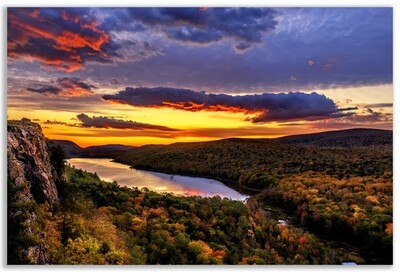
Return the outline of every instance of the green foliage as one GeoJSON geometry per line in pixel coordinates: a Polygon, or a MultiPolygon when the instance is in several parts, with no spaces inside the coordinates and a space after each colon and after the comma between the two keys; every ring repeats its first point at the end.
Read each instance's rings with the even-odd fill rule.
{"type": "Polygon", "coordinates": [[[64,151],[61,146],[49,143],[48,145],[48,149],[49,153],[50,161],[57,173],[63,173],[64,171],[64,161],[66,157],[66,155],[64,151]]]}
{"type": "Polygon", "coordinates": [[[180,143],[164,146],[153,145],[136,148],[115,157],[116,161],[128,164],[135,168],[177,174],[215,178],[227,182],[234,182],[246,188],[261,190],[274,185],[282,178],[312,171],[327,175],[341,178],[357,176],[392,176],[392,146],[387,144],[379,145],[379,141],[372,141],[377,144],[366,147],[352,146],[350,148],[322,147],[300,144],[286,144],[282,141],[263,139],[228,139],[213,142],[195,143],[180,143]]]}
{"type": "Polygon", "coordinates": [[[8,213],[7,228],[7,264],[27,264],[31,262],[27,254],[28,248],[39,245],[36,230],[32,228],[34,217],[34,213],[36,209],[36,202],[33,200],[26,200],[24,196],[28,193],[26,184],[16,185],[8,179],[7,194],[8,213]]]}

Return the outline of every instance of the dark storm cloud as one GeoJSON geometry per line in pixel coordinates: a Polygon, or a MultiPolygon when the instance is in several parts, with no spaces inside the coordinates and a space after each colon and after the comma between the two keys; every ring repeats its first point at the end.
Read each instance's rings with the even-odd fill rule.
{"type": "Polygon", "coordinates": [[[42,85],[37,88],[28,87],[27,90],[33,92],[40,93],[46,95],[55,95],[64,97],[85,96],[90,96],[94,94],[92,89],[97,89],[97,87],[93,85],[89,84],[85,82],[81,79],[77,77],[64,77],[62,78],[58,78],[56,81],[59,87],[47,85],[42,85]]]}
{"type": "Polygon", "coordinates": [[[137,107],[145,107],[160,108],[164,107],[196,112],[197,111],[211,111],[240,112],[247,114],[256,114],[256,116],[247,119],[255,123],[276,121],[281,122],[296,120],[314,120],[339,117],[352,114],[342,112],[355,109],[354,108],[339,109],[332,100],[323,95],[315,93],[305,93],[295,92],[274,94],[268,93],[253,95],[234,96],[225,94],[208,94],[204,92],[197,92],[190,90],[158,87],[158,88],[128,88],[116,94],[101,96],[104,100],[116,103],[127,104],[137,107]]]}
{"type": "Polygon", "coordinates": [[[62,92],[62,89],[61,89],[57,87],[46,85],[42,85],[38,87],[31,87],[27,88],[28,91],[42,94],[46,95],[50,94],[52,95],[56,95],[62,92]]]}
{"type": "Polygon", "coordinates": [[[235,50],[241,52],[249,49],[258,43],[262,43],[265,34],[271,31],[276,27],[277,23],[275,19],[275,10],[267,8],[211,8],[204,10],[197,8],[130,8],[125,11],[119,9],[115,11],[121,16],[119,22],[117,19],[107,20],[108,26],[119,27],[131,29],[133,24],[136,30],[147,29],[163,33],[170,39],[180,43],[196,45],[205,45],[221,41],[225,39],[231,39],[235,50]],[[131,23],[127,24],[122,22],[130,19],[131,23]],[[137,27],[141,24],[142,28],[137,27]]]}
{"type": "Polygon", "coordinates": [[[82,113],[77,116],[78,120],[82,122],[82,127],[108,128],[122,129],[145,130],[150,130],[173,131],[180,131],[180,130],[163,126],[149,124],[145,123],[141,123],[128,120],[129,121],[100,116],[96,117],[97,116],[90,117],[87,115],[82,113]]]}

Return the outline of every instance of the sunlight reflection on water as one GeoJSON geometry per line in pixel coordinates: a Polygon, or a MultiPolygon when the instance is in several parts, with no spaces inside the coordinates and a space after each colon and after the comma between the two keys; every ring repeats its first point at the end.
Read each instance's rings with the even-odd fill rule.
{"type": "Polygon", "coordinates": [[[171,175],[162,173],[132,169],[129,166],[113,162],[109,159],[85,158],[73,158],[66,161],[78,169],[82,169],[92,173],[96,172],[101,179],[111,182],[115,180],[116,182],[122,186],[142,188],[146,186],[149,190],[161,193],[164,192],[171,192],[177,195],[188,196],[196,196],[209,197],[219,195],[221,198],[226,197],[235,200],[244,200],[249,197],[240,193],[228,187],[221,182],[213,179],[199,178],[177,175],[171,175]]]}

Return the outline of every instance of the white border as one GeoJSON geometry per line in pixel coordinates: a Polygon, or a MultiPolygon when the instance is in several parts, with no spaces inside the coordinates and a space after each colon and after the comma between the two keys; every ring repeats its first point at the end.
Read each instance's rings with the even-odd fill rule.
{"type": "Polygon", "coordinates": [[[399,45],[399,21],[400,15],[399,6],[400,0],[388,0],[374,1],[366,0],[362,1],[348,0],[323,1],[319,0],[284,1],[280,0],[267,1],[257,0],[240,1],[218,0],[189,1],[177,0],[154,0],[138,1],[120,0],[116,1],[104,0],[91,1],[71,0],[64,2],[52,0],[37,0],[33,1],[13,0],[2,0],[1,5],[0,19],[1,39],[1,51],[0,55],[2,62],[0,66],[0,72],[2,76],[0,101],[1,105],[0,118],[2,124],[0,136],[1,148],[1,162],[0,167],[2,192],[0,204],[1,216],[0,231],[2,244],[0,258],[0,271],[7,270],[40,270],[53,271],[58,270],[71,271],[94,270],[98,271],[115,270],[124,270],[169,271],[177,270],[182,271],[192,270],[197,271],[220,271],[226,269],[240,271],[248,270],[253,271],[262,271],[266,269],[274,271],[289,271],[293,269],[297,271],[331,271],[339,269],[347,271],[360,270],[375,271],[384,270],[399,271],[400,267],[398,241],[400,228],[397,226],[399,214],[398,205],[399,200],[398,179],[398,170],[394,168],[394,212],[393,216],[394,222],[394,266],[359,266],[355,267],[321,266],[222,266],[146,266],[126,266],[120,267],[112,266],[81,266],[77,267],[67,266],[6,266],[6,236],[5,232],[6,212],[6,147],[6,93],[7,88],[6,80],[7,76],[6,51],[6,7],[41,6],[48,6],[61,7],[65,6],[98,7],[118,6],[122,7],[133,6],[194,6],[203,7],[232,6],[293,7],[382,7],[394,7],[394,79],[394,159],[393,166],[398,165],[397,154],[399,154],[399,144],[397,140],[398,124],[398,112],[395,108],[399,99],[399,90],[395,91],[398,84],[397,68],[399,61],[399,55],[396,49],[399,45]]]}

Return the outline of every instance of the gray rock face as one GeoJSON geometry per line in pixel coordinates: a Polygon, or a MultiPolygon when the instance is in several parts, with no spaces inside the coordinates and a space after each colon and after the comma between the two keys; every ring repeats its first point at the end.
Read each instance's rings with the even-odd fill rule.
{"type": "MultiPolygon", "coordinates": [[[[39,125],[31,122],[25,118],[20,121],[8,121],[7,128],[7,177],[9,186],[24,188],[20,193],[21,200],[18,200],[20,204],[31,202],[33,200],[39,204],[47,201],[50,205],[54,205],[60,202],[57,190],[56,183],[61,181],[66,178],[52,167],[50,160],[46,140],[39,125]]],[[[19,250],[19,255],[22,256],[32,264],[46,264],[44,245],[40,242],[37,245],[24,248],[19,250]]],[[[36,237],[38,241],[42,241],[44,234],[33,227],[37,216],[35,212],[31,212],[25,222],[26,228],[24,234],[36,237]]],[[[23,211],[13,210],[12,215],[9,210],[9,216],[15,216],[23,211]]]]}
{"type": "Polygon", "coordinates": [[[51,166],[45,138],[39,125],[24,119],[20,121],[11,121],[7,127],[7,144],[8,180],[12,182],[16,185],[26,184],[30,189],[25,197],[28,199],[34,199],[38,204],[47,201],[51,204],[58,203],[59,200],[56,185],[56,178],[51,166]]]}

